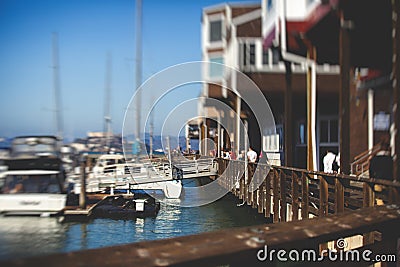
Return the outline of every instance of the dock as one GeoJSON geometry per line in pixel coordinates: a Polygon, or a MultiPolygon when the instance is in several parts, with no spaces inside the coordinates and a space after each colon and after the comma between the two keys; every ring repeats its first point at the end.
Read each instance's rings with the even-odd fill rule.
{"type": "Polygon", "coordinates": [[[58,221],[61,222],[66,222],[77,221],[81,222],[84,221],[88,221],[91,219],[90,216],[90,210],[88,209],[65,209],[60,216],[58,221]]]}
{"type": "MultiPolygon", "coordinates": [[[[198,108],[199,117],[192,121],[196,127],[191,134],[187,128],[187,152],[191,153],[190,138],[198,139],[200,156],[182,157],[180,150],[175,151],[177,158],[173,158],[168,136],[168,158],[139,160],[141,135],[140,112],[146,113],[146,109],[137,102],[135,118],[124,117],[128,122],[137,124],[134,140],[129,144],[137,168],[125,166],[123,173],[88,177],[85,172],[87,163],[81,161],[81,172],[75,184],[80,192],[80,206],[66,207],[61,214],[61,220],[90,220],[93,210],[105,200],[98,195],[92,195],[94,202],[86,204],[86,192],[110,192],[111,197],[115,190],[164,190],[167,183],[176,180],[179,184],[175,199],[181,196],[182,180],[207,178],[233,196],[240,206],[254,209],[270,223],[157,240],[0,262],[0,266],[94,266],[99,267],[130,266],[341,266],[400,266],[400,0],[261,1],[255,4],[222,4],[202,9],[202,59],[208,66],[202,69],[202,86],[198,108]],[[325,154],[334,154],[334,162],[325,162],[325,154]],[[375,165],[371,164],[379,156],[385,156],[375,165]]],[[[177,64],[188,69],[198,62],[177,64]]],[[[155,85],[152,92],[159,101],[164,94],[158,96],[155,85]]],[[[151,83],[145,83],[142,87],[136,78],[138,91],[151,83]]],[[[137,66],[136,73],[140,79],[141,66],[137,66]]],[[[191,227],[191,218],[184,221],[191,227]]]]}

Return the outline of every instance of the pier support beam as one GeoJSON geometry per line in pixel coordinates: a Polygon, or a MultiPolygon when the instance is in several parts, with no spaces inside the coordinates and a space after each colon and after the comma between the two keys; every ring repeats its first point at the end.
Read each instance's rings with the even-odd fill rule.
{"type": "MultiPolygon", "coordinates": [[[[308,137],[307,144],[307,170],[316,170],[316,137],[315,139],[316,133],[316,75],[315,64],[308,66],[307,73],[307,139],[308,137]]],[[[307,55],[308,59],[316,61],[316,51],[315,47],[311,46],[308,49],[308,53],[307,55]]]]}
{"type": "Polygon", "coordinates": [[[284,106],[285,110],[285,138],[284,142],[285,146],[284,154],[285,158],[285,166],[293,166],[293,136],[292,103],[292,77],[291,62],[285,60],[285,65],[286,73],[285,77],[286,81],[285,102],[284,106]]]}
{"type": "Polygon", "coordinates": [[[340,138],[339,142],[340,160],[340,168],[342,173],[346,174],[350,174],[350,137],[349,133],[350,129],[350,77],[350,31],[352,23],[345,16],[344,11],[341,11],[341,22],[339,44],[340,79],[339,104],[339,120],[340,138]]]}
{"type": "Polygon", "coordinates": [[[82,209],[86,209],[86,162],[85,158],[82,158],[81,162],[80,171],[80,183],[81,187],[80,188],[79,203],[79,207],[82,209]]]}
{"type": "Polygon", "coordinates": [[[394,180],[400,181],[400,117],[400,83],[400,36],[400,0],[392,0],[392,10],[393,44],[393,65],[392,69],[393,95],[393,114],[394,128],[393,132],[394,136],[394,144],[393,167],[393,176],[394,180]]]}

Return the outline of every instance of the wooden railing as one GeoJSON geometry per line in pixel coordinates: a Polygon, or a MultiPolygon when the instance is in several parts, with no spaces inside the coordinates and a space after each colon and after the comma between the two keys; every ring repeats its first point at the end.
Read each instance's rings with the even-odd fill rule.
{"type": "Polygon", "coordinates": [[[225,188],[233,188],[232,192],[246,203],[256,208],[267,217],[273,216],[273,222],[296,220],[317,216],[322,216],[360,208],[374,206],[377,198],[387,204],[398,204],[400,200],[400,183],[386,180],[365,178],[341,174],[332,174],[295,168],[279,166],[269,166],[265,164],[256,164],[250,163],[247,168],[248,173],[247,178],[243,170],[241,177],[237,177],[241,170],[246,168],[243,161],[238,161],[218,159],[219,169],[218,183],[225,188]],[[259,187],[252,188],[252,179],[258,181],[259,187]],[[233,186],[237,182],[237,186],[233,186]]]}
{"type": "Polygon", "coordinates": [[[382,147],[381,143],[377,143],[374,147],[361,153],[354,158],[354,160],[350,165],[351,169],[351,173],[357,176],[364,174],[365,172],[369,170],[369,167],[370,159],[374,156],[380,151],[382,147]]]}

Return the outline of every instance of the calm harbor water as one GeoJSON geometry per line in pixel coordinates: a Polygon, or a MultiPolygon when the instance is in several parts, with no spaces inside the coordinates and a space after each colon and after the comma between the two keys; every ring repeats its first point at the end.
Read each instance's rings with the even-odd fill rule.
{"type": "Polygon", "coordinates": [[[225,228],[245,226],[267,223],[266,219],[250,207],[246,205],[240,207],[236,205],[241,202],[231,195],[227,195],[214,203],[200,207],[186,208],[161,204],[160,212],[156,218],[150,218],[131,220],[96,219],[85,223],[77,222],[59,223],[56,218],[18,217],[0,217],[0,260],[14,259],[61,252],[65,252],[131,243],[147,240],[154,240],[193,234],[225,228]]]}

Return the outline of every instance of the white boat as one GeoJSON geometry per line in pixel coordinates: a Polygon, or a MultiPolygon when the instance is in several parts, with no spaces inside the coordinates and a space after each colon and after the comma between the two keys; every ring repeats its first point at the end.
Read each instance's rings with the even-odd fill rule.
{"type": "MultiPolygon", "coordinates": [[[[171,181],[169,174],[169,169],[165,168],[165,166],[158,166],[157,168],[150,163],[137,163],[125,162],[123,155],[111,154],[107,154],[99,157],[93,169],[93,172],[88,175],[86,182],[86,191],[89,193],[103,192],[108,189],[112,195],[114,190],[122,190],[128,192],[132,190],[161,190],[164,194],[166,198],[179,198],[182,191],[182,183],[178,180],[171,181]]],[[[78,194],[80,193],[80,185],[79,176],[75,176],[75,178],[71,177],[68,179],[73,181],[74,185],[73,193],[78,194]]]]}
{"type": "Polygon", "coordinates": [[[62,188],[59,171],[43,170],[15,170],[5,172],[5,179],[0,196],[0,214],[7,215],[33,215],[48,216],[60,213],[66,205],[67,195],[62,192],[62,188]]]}
{"type": "Polygon", "coordinates": [[[67,195],[64,191],[64,180],[65,176],[61,160],[59,157],[58,140],[55,136],[22,136],[14,138],[11,149],[11,158],[4,159],[4,163],[9,169],[2,173],[3,181],[1,186],[0,203],[0,214],[7,215],[35,215],[48,216],[60,213],[66,207],[67,195]]]}

